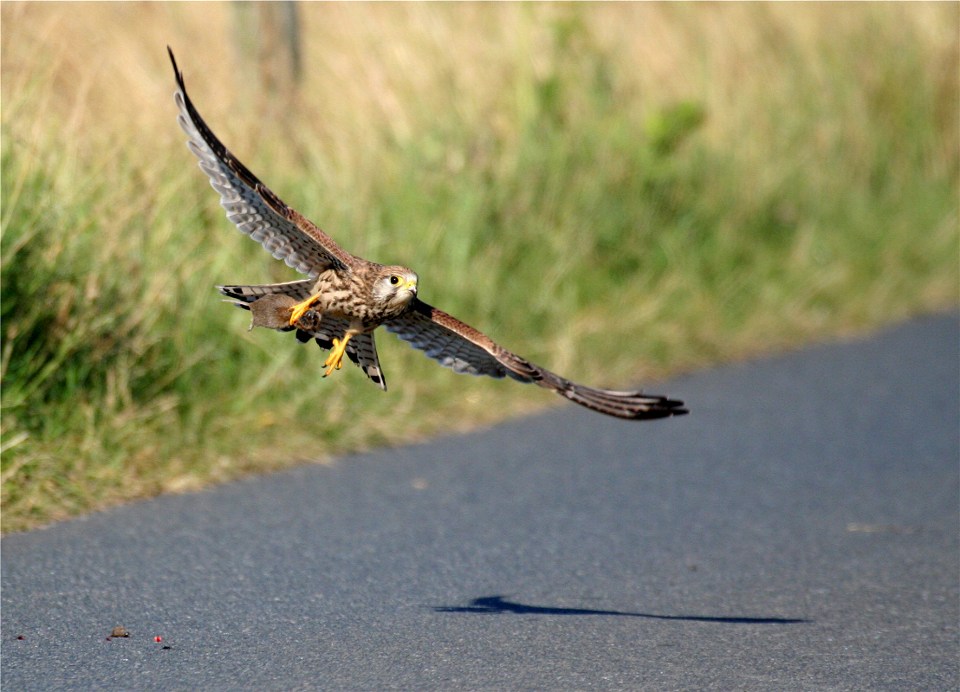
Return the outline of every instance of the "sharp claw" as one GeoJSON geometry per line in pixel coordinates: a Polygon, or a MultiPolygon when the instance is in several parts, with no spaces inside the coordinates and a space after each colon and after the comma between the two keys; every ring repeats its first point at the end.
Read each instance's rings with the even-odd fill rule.
{"type": "Polygon", "coordinates": [[[319,296],[312,296],[304,301],[293,306],[289,320],[289,325],[294,326],[312,306],[317,300],[319,296]]]}
{"type": "Polygon", "coordinates": [[[336,338],[332,338],[333,348],[323,364],[328,367],[323,377],[331,375],[333,371],[341,369],[342,365],[342,361],[346,346],[349,339],[349,335],[342,340],[336,338]]]}

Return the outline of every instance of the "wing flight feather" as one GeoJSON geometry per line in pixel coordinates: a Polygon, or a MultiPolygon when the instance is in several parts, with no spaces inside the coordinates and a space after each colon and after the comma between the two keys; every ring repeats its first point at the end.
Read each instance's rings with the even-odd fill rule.
{"type": "Polygon", "coordinates": [[[358,260],[337,245],[335,241],[297,211],[289,207],[228,150],[210,129],[197,111],[187,93],[182,73],[178,68],[172,51],[168,48],[178,87],[175,97],[179,112],[178,122],[189,138],[188,147],[198,158],[200,167],[208,177],[212,186],[219,194],[228,218],[242,232],[258,242],[275,257],[303,274],[314,277],[329,268],[353,268],[358,260]]]}
{"type": "Polygon", "coordinates": [[[508,376],[518,381],[530,383],[549,389],[578,404],[599,412],[624,419],[650,419],[687,414],[683,402],[656,395],[649,395],[637,390],[622,391],[593,388],[570,381],[503,348],[482,333],[445,312],[415,299],[409,311],[383,324],[386,328],[430,357],[458,373],[489,376],[497,378],[508,376]]]}

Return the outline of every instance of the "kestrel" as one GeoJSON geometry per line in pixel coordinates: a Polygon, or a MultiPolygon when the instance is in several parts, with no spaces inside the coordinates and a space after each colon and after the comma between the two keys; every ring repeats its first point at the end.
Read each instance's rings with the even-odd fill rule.
{"type": "Polygon", "coordinates": [[[406,267],[381,265],[347,253],[316,225],[283,202],[227,150],[202,119],[190,99],[172,51],[168,48],[178,88],[174,98],[179,109],[178,122],[189,138],[188,145],[219,195],[228,219],[270,253],[309,278],[280,284],[217,286],[221,293],[252,313],[252,325],[293,332],[303,344],[313,338],[321,348],[330,351],[324,363],[326,377],[341,367],[344,354],[360,367],[369,379],[386,391],[386,382],[377,355],[373,331],[382,326],[456,373],[504,377],[545,387],[576,403],[602,413],[625,419],[652,419],[687,414],[682,401],[631,391],[597,389],[574,383],[503,348],[481,332],[418,299],[418,275],[406,267]]]}

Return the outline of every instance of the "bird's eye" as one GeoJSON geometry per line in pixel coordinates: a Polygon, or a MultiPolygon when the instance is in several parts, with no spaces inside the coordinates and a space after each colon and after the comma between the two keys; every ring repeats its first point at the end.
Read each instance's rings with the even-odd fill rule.
{"type": "Polygon", "coordinates": [[[400,283],[400,279],[401,278],[396,275],[391,275],[389,280],[390,280],[391,285],[396,285],[400,283]]]}

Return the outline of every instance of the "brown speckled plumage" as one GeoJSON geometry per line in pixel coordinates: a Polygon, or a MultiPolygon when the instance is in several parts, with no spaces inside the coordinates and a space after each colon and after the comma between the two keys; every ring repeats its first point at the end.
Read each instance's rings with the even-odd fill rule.
{"type": "Polygon", "coordinates": [[[335,349],[338,359],[327,358],[328,374],[339,366],[339,354],[358,364],[369,378],[386,390],[386,382],[379,364],[373,331],[381,325],[454,372],[503,378],[507,377],[547,388],[576,403],[599,412],[626,419],[651,419],[686,414],[683,402],[638,391],[605,390],[579,385],[528,361],[493,342],[489,337],[450,315],[419,300],[417,296],[417,275],[406,267],[380,265],[355,256],[340,248],[325,232],[281,200],[227,150],[202,119],[187,94],[184,82],[171,50],[170,55],[178,88],[174,98],[180,112],[178,122],[189,137],[188,145],[218,193],[229,220],[276,257],[309,278],[280,284],[219,286],[219,290],[239,306],[252,311],[252,326],[293,331],[302,343],[313,338],[322,349],[335,349]]]}

